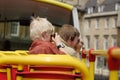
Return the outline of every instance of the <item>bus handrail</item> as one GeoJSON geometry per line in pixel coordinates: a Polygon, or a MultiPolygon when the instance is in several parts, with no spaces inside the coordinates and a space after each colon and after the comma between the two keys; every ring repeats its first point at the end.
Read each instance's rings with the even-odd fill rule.
{"type": "Polygon", "coordinates": [[[64,8],[72,11],[73,7],[72,5],[67,4],[54,0],[35,0],[35,1],[47,3],[61,7],[63,7],[64,8]]]}
{"type": "Polygon", "coordinates": [[[68,55],[46,55],[42,54],[44,55],[40,54],[42,55],[34,55],[20,56],[1,56],[0,58],[0,62],[1,66],[3,64],[13,64],[28,65],[49,65],[64,66],[69,66],[73,67],[78,70],[83,74],[83,80],[91,80],[91,78],[89,74],[89,70],[85,63],[79,60],[68,55]]]}
{"type": "MultiPolygon", "coordinates": [[[[98,55],[108,57],[108,52],[109,48],[108,50],[92,50],[91,54],[96,55],[98,55]]],[[[111,53],[112,57],[115,58],[119,59],[120,57],[120,48],[116,48],[112,50],[111,53]]],[[[84,54],[89,54],[89,50],[84,50],[84,54]]],[[[79,52],[82,53],[82,51],[79,52]]]]}

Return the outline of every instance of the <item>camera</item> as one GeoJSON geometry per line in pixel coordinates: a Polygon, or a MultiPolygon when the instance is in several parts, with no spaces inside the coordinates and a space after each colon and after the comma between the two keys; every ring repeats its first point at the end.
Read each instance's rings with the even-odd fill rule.
{"type": "Polygon", "coordinates": [[[55,38],[55,34],[53,34],[50,36],[55,38]]]}

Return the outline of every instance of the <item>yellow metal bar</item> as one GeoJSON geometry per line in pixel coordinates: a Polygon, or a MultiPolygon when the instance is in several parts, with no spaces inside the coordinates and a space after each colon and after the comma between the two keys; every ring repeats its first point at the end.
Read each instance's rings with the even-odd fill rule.
{"type": "Polygon", "coordinates": [[[28,51],[0,51],[0,56],[22,56],[20,55],[24,56],[28,55],[28,51]]]}
{"type": "Polygon", "coordinates": [[[113,49],[111,53],[113,54],[111,54],[112,56],[113,57],[119,59],[120,59],[120,48],[116,49],[113,49]]]}
{"type": "Polygon", "coordinates": [[[71,10],[73,9],[73,6],[68,4],[63,3],[55,0],[37,0],[35,1],[42,2],[54,5],[61,7],[66,9],[71,10]]]}
{"type": "Polygon", "coordinates": [[[34,70],[35,69],[30,69],[30,72],[33,72],[34,70]]]}
{"type": "Polygon", "coordinates": [[[90,74],[91,80],[94,80],[94,68],[95,70],[94,65],[95,63],[94,62],[90,62],[90,66],[89,71],[90,69],[90,74]]]}
{"type": "Polygon", "coordinates": [[[22,80],[22,76],[19,76],[19,74],[16,78],[16,80],[22,80]]]}
{"type": "Polygon", "coordinates": [[[16,70],[20,71],[23,70],[23,65],[19,64],[18,65],[18,69],[16,70]]]}
{"type": "Polygon", "coordinates": [[[94,50],[93,49],[92,54],[104,56],[107,56],[107,52],[109,51],[105,50],[94,50]]]}
{"type": "MultiPolygon", "coordinates": [[[[18,71],[22,71],[23,69],[23,65],[19,64],[18,65],[17,71],[18,69],[18,71]]],[[[16,76],[16,80],[22,80],[23,79],[22,76],[18,75],[16,76]]]]}
{"type": "Polygon", "coordinates": [[[5,69],[0,69],[0,72],[7,72],[7,70],[5,69]]]}
{"type": "MultiPolygon", "coordinates": [[[[94,50],[93,49],[92,54],[97,55],[104,56],[108,57],[108,50],[94,50]]],[[[120,48],[115,48],[117,49],[113,49],[111,52],[112,57],[119,59],[120,59],[120,48]]],[[[88,52],[90,51],[85,51],[86,54],[90,53],[88,52]]]]}
{"type": "Polygon", "coordinates": [[[18,54],[14,51],[0,51],[0,54],[3,56],[17,56],[21,54],[18,54]]]}
{"type": "Polygon", "coordinates": [[[26,50],[18,50],[14,51],[18,54],[26,56],[24,55],[28,55],[28,51],[26,50]]]}
{"type": "MultiPolygon", "coordinates": [[[[91,54],[97,55],[104,56],[108,57],[107,50],[93,50],[91,54]]],[[[88,54],[89,53],[88,49],[86,52],[85,50],[85,54],[88,54]]]]}
{"type": "Polygon", "coordinates": [[[109,80],[119,80],[118,71],[117,71],[113,70],[115,71],[110,71],[109,80]]]}
{"type": "Polygon", "coordinates": [[[7,68],[7,80],[11,80],[11,68],[7,68]]]}
{"type": "Polygon", "coordinates": [[[82,60],[86,65],[86,59],[84,58],[82,58],[82,60]]]}
{"type": "Polygon", "coordinates": [[[61,66],[69,66],[73,67],[78,70],[83,74],[83,80],[91,80],[91,78],[89,74],[89,71],[85,63],[79,60],[68,55],[29,55],[25,56],[5,56],[0,58],[0,64],[14,64],[29,65],[27,64],[32,65],[54,65],[58,66],[56,65],[61,66]]]}

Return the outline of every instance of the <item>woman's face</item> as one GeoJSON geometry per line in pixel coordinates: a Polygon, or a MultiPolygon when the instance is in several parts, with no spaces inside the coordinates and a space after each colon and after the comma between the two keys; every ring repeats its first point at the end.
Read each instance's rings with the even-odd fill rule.
{"type": "Polygon", "coordinates": [[[70,45],[74,48],[76,48],[77,44],[78,46],[79,41],[79,37],[77,35],[71,43],[73,43],[70,45]]]}

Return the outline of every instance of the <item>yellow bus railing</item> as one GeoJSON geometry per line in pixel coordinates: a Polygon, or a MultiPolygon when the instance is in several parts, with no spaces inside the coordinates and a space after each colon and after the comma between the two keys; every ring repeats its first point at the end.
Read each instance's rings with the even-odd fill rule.
{"type": "Polygon", "coordinates": [[[54,65],[58,66],[56,65],[61,66],[69,66],[73,67],[78,70],[83,74],[83,80],[91,80],[91,78],[89,74],[89,71],[86,65],[81,61],[68,55],[29,55],[25,56],[1,56],[0,58],[0,62],[1,66],[3,64],[14,64],[29,65],[54,65]]]}
{"type": "Polygon", "coordinates": [[[35,1],[47,3],[61,7],[63,7],[64,8],[72,11],[73,7],[72,5],[67,4],[54,0],[37,0],[35,1]]]}
{"type": "MultiPolygon", "coordinates": [[[[108,57],[108,50],[93,50],[91,53],[91,54],[96,55],[104,56],[108,57]]],[[[112,57],[116,58],[120,58],[120,49],[118,48],[114,49],[113,49],[111,53],[112,57]]],[[[84,53],[84,54],[88,54],[89,52],[89,50],[85,50],[84,53]]],[[[79,52],[82,53],[82,51],[79,52]]]]}
{"type": "MultiPolygon", "coordinates": [[[[119,79],[118,72],[119,68],[120,70],[120,48],[113,47],[111,48],[107,49],[109,50],[84,50],[79,52],[83,54],[81,55],[85,55],[81,57],[83,57],[83,60],[84,62],[87,54],[90,56],[88,56],[90,60],[91,59],[94,59],[90,61],[89,59],[90,64],[90,68],[89,71],[90,69],[90,74],[93,76],[94,74],[93,70],[94,72],[94,68],[95,56],[97,55],[101,56],[105,56],[108,60],[108,67],[110,71],[109,78],[109,80],[119,80],[118,77],[119,79]]],[[[93,78],[92,76],[92,80],[94,80],[94,76],[93,78]]]]}
{"type": "MultiPolygon", "coordinates": [[[[93,50],[91,54],[95,55],[106,56],[107,58],[107,50],[93,50]]],[[[89,50],[85,50],[85,54],[88,54],[89,52],[89,50]]],[[[82,51],[79,52],[82,53],[82,51]]]]}
{"type": "MultiPolygon", "coordinates": [[[[0,56],[0,62],[1,66],[3,64],[10,64],[27,65],[48,65],[65,66],[69,66],[73,67],[79,71],[83,74],[83,80],[94,80],[94,69],[95,69],[94,67],[96,55],[102,56],[106,56],[106,57],[108,60],[108,67],[110,71],[109,78],[109,80],[119,80],[118,71],[120,68],[120,48],[111,48],[107,50],[96,50],[92,49],[87,51],[81,51],[85,53],[83,54],[89,54],[89,59],[90,65],[89,69],[84,62],[85,61],[79,60],[68,55],[47,55],[43,54],[37,55],[27,55],[28,51],[21,51],[17,50],[12,52],[13,51],[4,52],[6,51],[0,51],[1,55],[0,56]],[[11,52],[11,55],[6,55],[5,53],[10,54],[11,52]],[[13,55],[16,54],[15,56],[10,56],[13,55]],[[1,53],[5,52],[4,53],[4,54],[1,53]],[[22,56],[25,55],[27,56],[22,56]]],[[[10,72],[9,69],[8,71],[10,72]]],[[[10,78],[10,75],[9,76],[10,78]]]]}

